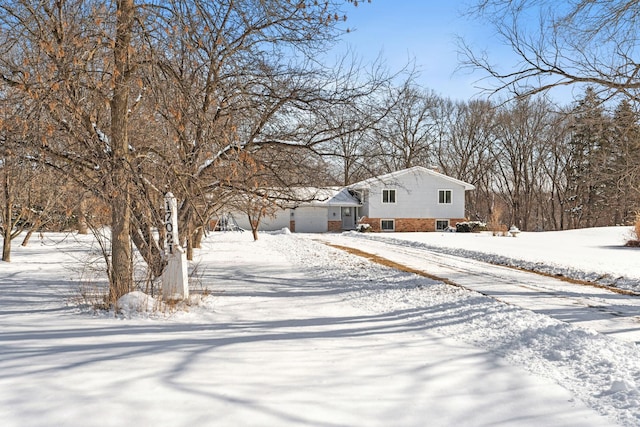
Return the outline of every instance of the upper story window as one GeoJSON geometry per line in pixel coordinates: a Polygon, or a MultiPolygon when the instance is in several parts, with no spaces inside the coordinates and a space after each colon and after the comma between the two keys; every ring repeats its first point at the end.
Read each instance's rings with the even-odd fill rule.
{"type": "Polygon", "coordinates": [[[396,203],[396,190],[394,189],[383,189],[382,192],[382,203],[396,203]]]}
{"type": "Polygon", "coordinates": [[[438,202],[441,204],[451,204],[452,202],[452,190],[439,190],[438,193],[438,202]]]}

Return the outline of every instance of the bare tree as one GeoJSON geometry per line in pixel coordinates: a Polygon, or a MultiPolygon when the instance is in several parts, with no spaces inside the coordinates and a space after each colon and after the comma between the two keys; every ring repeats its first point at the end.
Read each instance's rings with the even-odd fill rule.
{"type": "MultiPolygon", "coordinates": [[[[630,131],[621,131],[617,124],[604,123],[612,119],[605,111],[612,99],[637,101],[640,87],[640,64],[636,55],[640,24],[640,2],[633,0],[598,1],[594,0],[574,1],[563,4],[548,0],[478,0],[469,13],[492,26],[499,40],[513,51],[514,62],[496,61],[482,47],[468,40],[460,40],[460,46],[464,59],[462,66],[486,71],[485,88],[486,93],[507,93],[516,97],[524,97],[557,88],[570,87],[585,90],[591,99],[588,108],[574,109],[573,128],[568,130],[565,119],[556,130],[563,129],[564,135],[557,135],[557,141],[567,142],[567,135],[571,135],[570,144],[566,147],[556,144],[551,146],[553,154],[544,165],[547,176],[552,182],[554,222],[558,228],[621,223],[628,221],[634,198],[633,183],[621,178],[620,171],[625,170],[625,177],[637,176],[637,160],[622,166],[631,156],[620,154],[628,151],[630,133],[634,132],[630,111],[619,110],[614,119],[626,122],[622,127],[630,131]]],[[[585,106],[586,97],[579,102],[585,106]]]]}
{"type": "Polygon", "coordinates": [[[386,102],[388,112],[376,127],[375,137],[378,147],[379,162],[385,166],[385,172],[390,172],[418,165],[428,167],[432,166],[435,159],[434,152],[437,139],[437,123],[436,110],[440,99],[434,92],[423,89],[412,82],[413,76],[409,76],[402,86],[392,89],[386,102]]]}
{"type": "MultiPolygon", "coordinates": [[[[0,168],[2,191],[0,199],[2,202],[2,208],[0,212],[0,218],[3,241],[2,261],[11,262],[11,241],[20,235],[27,224],[23,217],[24,212],[20,209],[16,210],[16,204],[19,203],[16,199],[17,193],[20,187],[18,171],[21,169],[16,166],[16,158],[10,155],[5,154],[1,157],[2,167],[0,168]]],[[[7,140],[3,140],[3,148],[6,148],[7,140]]]]}
{"type": "MultiPolygon", "coordinates": [[[[367,90],[363,91],[357,96],[353,96],[329,108],[319,110],[314,112],[315,120],[309,127],[309,131],[317,132],[318,129],[324,129],[323,133],[331,137],[324,143],[317,144],[316,152],[325,158],[330,166],[335,169],[336,183],[346,185],[380,174],[378,155],[379,141],[376,132],[376,128],[390,112],[390,105],[384,100],[394,76],[388,75],[378,67],[374,65],[374,69],[366,78],[371,84],[367,90]]],[[[352,77],[358,80],[362,79],[356,72],[352,77]]]]}
{"type": "Polygon", "coordinates": [[[476,100],[467,102],[459,101],[443,100],[438,111],[438,142],[436,151],[438,166],[443,173],[474,185],[476,190],[466,193],[468,211],[474,219],[485,220],[489,217],[492,207],[492,196],[494,192],[492,176],[495,170],[495,159],[490,150],[494,140],[495,117],[497,113],[497,107],[489,101],[476,100]]]}
{"type": "Polygon", "coordinates": [[[547,0],[480,0],[469,11],[470,15],[490,24],[494,29],[498,39],[511,48],[518,62],[510,64],[491,58],[481,46],[475,46],[469,41],[461,40],[460,47],[465,59],[462,65],[485,70],[489,77],[485,89],[490,92],[507,91],[516,96],[526,96],[557,87],[572,85],[590,85],[606,93],[603,98],[619,94],[636,99],[640,88],[639,64],[636,53],[640,27],[639,1],[635,0],[600,1],[596,0],[574,1],[559,5],[557,1],[547,0]]]}
{"type": "Polygon", "coordinates": [[[40,2],[16,1],[0,2],[0,35],[2,42],[0,73],[2,80],[14,90],[20,91],[28,101],[39,107],[37,127],[48,138],[38,139],[40,160],[75,178],[80,183],[97,192],[110,202],[112,213],[112,268],[110,272],[110,293],[112,301],[132,288],[132,256],[130,240],[130,190],[127,170],[130,158],[128,131],[130,108],[129,98],[130,84],[134,81],[136,64],[131,58],[136,9],[133,0],[122,0],[107,5],[97,2],[75,0],[67,2],[40,2]]]}
{"type": "Polygon", "coordinates": [[[3,85],[2,102],[0,106],[0,179],[1,190],[0,195],[1,206],[0,211],[0,227],[2,231],[3,242],[2,261],[11,262],[11,242],[30,226],[34,218],[38,213],[33,207],[29,195],[29,191],[37,175],[35,171],[37,164],[29,154],[29,150],[26,141],[28,133],[28,121],[25,116],[29,114],[21,105],[15,92],[3,85]]]}
{"type": "Polygon", "coordinates": [[[509,210],[509,224],[518,226],[521,230],[529,230],[535,211],[534,204],[536,195],[544,192],[542,179],[542,162],[549,146],[552,142],[548,137],[552,122],[552,111],[549,105],[542,98],[536,99],[520,99],[511,104],[504,105],[496,119],[495,140],[492,145],[491,150],[496,160],[496,168],[497,174],[494,181],[509,210]]]}
{"type": "Polygon", "coordinates": [[[254,198],[258,189],[252,173],[258,171],[268,177],[261,181],[264,186],[285,188],[318,179],[317,167],[312,166],[314,155],[315,147],[345,132],[344,128],[322,120],[324,112],[365,96],[380,84],[375,76],[366,76],[352,63],[343,62],[329,69],[312,60],[313,54],[336,38],[331,26],[337,17],[326,13],[338,4],[307,5],[284,2],[255,3],[226,1],[213,3],[200,1],[174,1],[174,7],[181,10],[181,20],[168,19],[161,24],[167,33],[172,34],[156,57],[158,66],[154,68],[152,98],[166,138],[178,149],[157,147],[147,150],[154,166],[164,171],[163,187],[169,186],[180,201],[179,222],[189,251],[212,212],[219,210],[227,200],[254,198]],[[254,162],[256,168],[239,168],[249,173],[243,181],[237,174],[238,166],[254,162]]]}
{"type": "MultiPolygon", "coordinates": [[[[283,139],[284,134],[295,135],[294,111],[306,112],[350,96],[342,87],[340,80],[326,81],[313,56],[337,35],[334,25],[342,17],[340,6],[347,2],[231,1],[170,0],[158,2],[119,0],[108,3],[86,0],[29,2],[29,0],[0,1],[0,79],[38,108],[38,126],[48,137],[37,140],[39,161],[68,176],[110,205],[112,234],[109,265],[110,302],[133,288],[133,242],[156,276],[162,271],[161,242],[152,231],[161,221],[157,203],[168,187],[181,196],[180,219],[188,244],[206,218],[211,202],[224,187],[224,178],[211,173],[219,159],[238,151],[233,147],[250,148],[283,139]],[[279,121],[288,126],[272,126],[279,121]]],[[[306,141],[316,143],[327,136],[306,141]]]]}
{"type": "Polygon", "coordinates": [[[537,205],[542,207],[542,212],[540,216],[542,220],[541,229],[563,230],[569,227],[568,219],[570,215],[568,207],[570,198],[569,191],[570,143],[570,116],[565,110],[557,112],[546,136],[548,140],[547,151],[542,153],[542,186],[543,190],[538,196],[537,205]]]}
{"type": "Polygon", "coordinates": [[[262,162],[257,161],[247,153],[241,152],[235,160],[231,169],[231,173],[228,177],[228,186],[231,190],[232,198],[224,207],[246,215],[251,229],[254,240],[258,240],[258,230],[263,219],[274,215],[278,208],[270,182],[273,182],[273,178],[262,162]]]}

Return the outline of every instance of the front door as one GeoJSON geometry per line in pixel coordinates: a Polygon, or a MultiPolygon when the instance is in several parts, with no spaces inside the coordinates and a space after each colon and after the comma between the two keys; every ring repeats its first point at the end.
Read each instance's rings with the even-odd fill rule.
{"type": "Polygon", "coordinates": [[[342,229],[347,230],[354,230],[356,227],[356,207],[341,207],[342,225],[342,229]]]}

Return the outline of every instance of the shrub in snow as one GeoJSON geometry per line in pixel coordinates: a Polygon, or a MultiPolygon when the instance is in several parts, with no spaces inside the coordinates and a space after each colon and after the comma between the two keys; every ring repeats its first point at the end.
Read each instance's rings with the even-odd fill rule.
{"type": "Polygon", "coordinates": [[[359,232],[364,232],[371,231],[371,225],[369,224],[363,223],[357,225],[356,230],[359,232]]]}
{"type": "Polygon", "coordinates": [[[634,225],[633,230],[633,234],[635,234],[635,239],[632,239],[626,242],[625,246],[632,247],[640,247],[640,214],[639,212],[636,216],[634,225]]]}
{"type": "Polygon", "coordinates": [[[486,230],[486,224],[478,221],[467,221],[461,222],[456,224],[456,232],[477,232],[486,230]]]}

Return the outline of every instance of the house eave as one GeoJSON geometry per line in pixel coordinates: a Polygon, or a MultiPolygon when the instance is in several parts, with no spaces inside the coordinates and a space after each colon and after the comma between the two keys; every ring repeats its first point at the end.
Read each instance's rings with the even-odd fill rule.
{"type": "Polygon", "coordinates": [[[427,168],[419,166],[415,166],[410,168],[367,179],[350,185],[348,188],[356,190],[367,190],[377,183],[385,182],[392,179],[396,179],[407,174],[418,172],[425,173],[442,179],[461,186],[463,187],[465,191],[475,190],[475,186],[471,184],[443,174],[427,168]]]}

